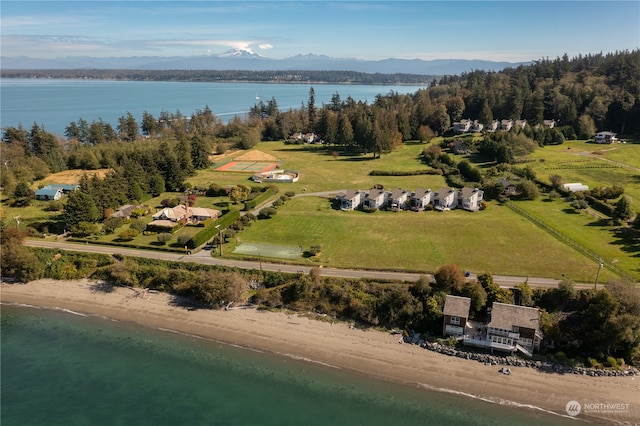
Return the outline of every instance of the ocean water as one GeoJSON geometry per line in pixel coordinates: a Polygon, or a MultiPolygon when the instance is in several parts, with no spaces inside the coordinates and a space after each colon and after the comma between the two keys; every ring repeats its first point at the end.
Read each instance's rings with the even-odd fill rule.
{"type": "Polygon", "coordinates": [[[576,424],[568,419],[535,410],[495,404],[463,396],[387,383],[328,366],[286,356],[258,352],[161,330],[155,330],[128,323],[52,310],[2,305],[1,320],[1,402],[0,421],[3,426],[46,425],[353,425],[504,425],[576,424]]]}
{"type": "Polygon", "coordinates": [[[87,80],[25,79],[1,79],[0,84],[0,122],[2,127],[22,125],[29,130],[34,122],[44,126],[46,130],[61,135],[69,124],[82,118],[88,122],[101,119],[116,128],[119,118],[130,112],[140,124],[144,110],[157,118],[163,110],[173,113],[179,110],[184,116],[189,116],[197,110],[209,106],[215,115],[225,122],[235,116],[246,117],[247,111],[261,100],[266,103],[274,97],[281,111],[300,108],[308,103],[310,87],[314,87],[316,107],[330,103],[332,96],[337,92],[344,101],[350,95],[354,100],[372,103],[378,94],[386,95],[391,91],[399,93],[414,93],[423,86],[290,84],[173,82],[155,82],[87,80]]]}

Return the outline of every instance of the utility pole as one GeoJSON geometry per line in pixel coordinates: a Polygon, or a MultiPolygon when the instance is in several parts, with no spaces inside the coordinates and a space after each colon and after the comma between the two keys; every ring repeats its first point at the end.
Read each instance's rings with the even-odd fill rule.
{"type": "Polygon", "coordinates": [[[600,273],[603,266],[603,260],[601,259],[599,259],[599,263],[597,272],[594,285],[594,289],[597,289],[597,286],[599,278],[600,273]]]}
{"type": "Polygon", "coordinates": [[[221,257],[223,256],[223,252],[222,245],[223,241],[222,238],[222,234],[221,229],[219,224],[214,227],[217,229],[218,229],[219,237],[220,256],[221,257]]]}

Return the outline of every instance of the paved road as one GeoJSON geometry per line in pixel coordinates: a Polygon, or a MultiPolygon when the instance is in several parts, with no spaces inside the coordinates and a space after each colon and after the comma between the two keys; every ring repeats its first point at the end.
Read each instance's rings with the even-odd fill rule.
{"type": "MultiPolygon", "coordinates": [[[[103,246],[91,244],[74,243],[59,241],[48,241],[32,239],[25,240],[25,245],[33,247],[55,248],[66,250],[108,254],[119,254],[134,257],[150,258],[169,261],[188,262],[213,265],[219,265],[238,268],[290,273],[300,273],[307,274],[312,267],[296,265],[271,263],[267,262],[235,260],[211,256],[211,251],[201,250],[192,254],[184,254],[109,246],[103,246]]],[[[366,278],[403,281],[411,282],[416,281],[424,275],[433,280],[432,275],[415,273],[344,269],[321,267],[321,275],[327,277],[349,278],[353,279],[366,278]]],[[[547,278],[509,276],[493,275],[494,281],[503,287],[511,287],[527,280],[531,287],[557,287],[558,280],[547,278]]],[[[592,288],[593,284],[577,284],[575,288],[592,288]]],[[[472,273],[468,279],[475,279],[476,275],[472,273]]]]}

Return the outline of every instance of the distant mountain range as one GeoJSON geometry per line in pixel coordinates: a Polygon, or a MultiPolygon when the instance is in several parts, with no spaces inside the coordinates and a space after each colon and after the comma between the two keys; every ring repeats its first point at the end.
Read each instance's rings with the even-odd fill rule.
{"type": "Polygon", "coordinates": [[[390,74],[399,73],[429,75],[455,75],[475,70],[498,71],[510,67],[516,67],[527,63],[516,63],[479,60],[448,59],[430,60],[413,59],[411,60],[391,58],[382,60],[365,60],[350,58],[335,58],[315,54],[298,55],[283,59],[272,59],[257,54],[248,49],[233,49],[222,54],[205,56],[169,57],[146,56],[142,57],[115,57],[103,58],[83,56],[48,59],[31,58],[26,56],[12,57],[1,56],[1,69],[6,70],[78,69],[128,69],[151,70],[222,70],[284,71],[288,70],[315,71],[353,71],[365,73],[379,73],[390,74]]]}

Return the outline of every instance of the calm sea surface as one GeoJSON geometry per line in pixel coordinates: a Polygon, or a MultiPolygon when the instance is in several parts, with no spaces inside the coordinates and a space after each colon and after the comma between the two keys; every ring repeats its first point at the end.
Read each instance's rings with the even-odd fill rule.
{"type": "Polygon", "coordinates": [[[76,315],[68,312],[2,305],[1,318],[1,422],[2,426],[25,425],[395,425],[509,425],[576,424],[567,419],[533,410],[493,404],[459,395],[423,390],[386,383],[310,362],[262,353],[177,334],[99,318],[76,315]]]}
{"type": "Polygon", "coordinates": [[[262,99],[265,103],[274,98],[282,112],[308,103],[310,87],[314,87],[316,107],[330,103],[332,96],[337,92],[344,101],[349,95],[355,100],[373,102],[378,94],[387,94],[391,91],[402,93],[413,93],[423,87],[413,86],[334,85],[230,83],[154,82],[85,80],[26,79],[2,79],[0,83],[1,127],[22,125],[29,130],[34,122],[44,126],[46,130],[62,135],[69,123],[82,118],[90,123],[101,118],[116,128],[119,118],[130,112],[140,123],[145,110],[157,118],[163,110],[173,113],[179,110],[184,116],[189,116],[197,110],[209,106],[213,113],[225,122],[236,115],[244,118],[251,107],[262,99]]]}

